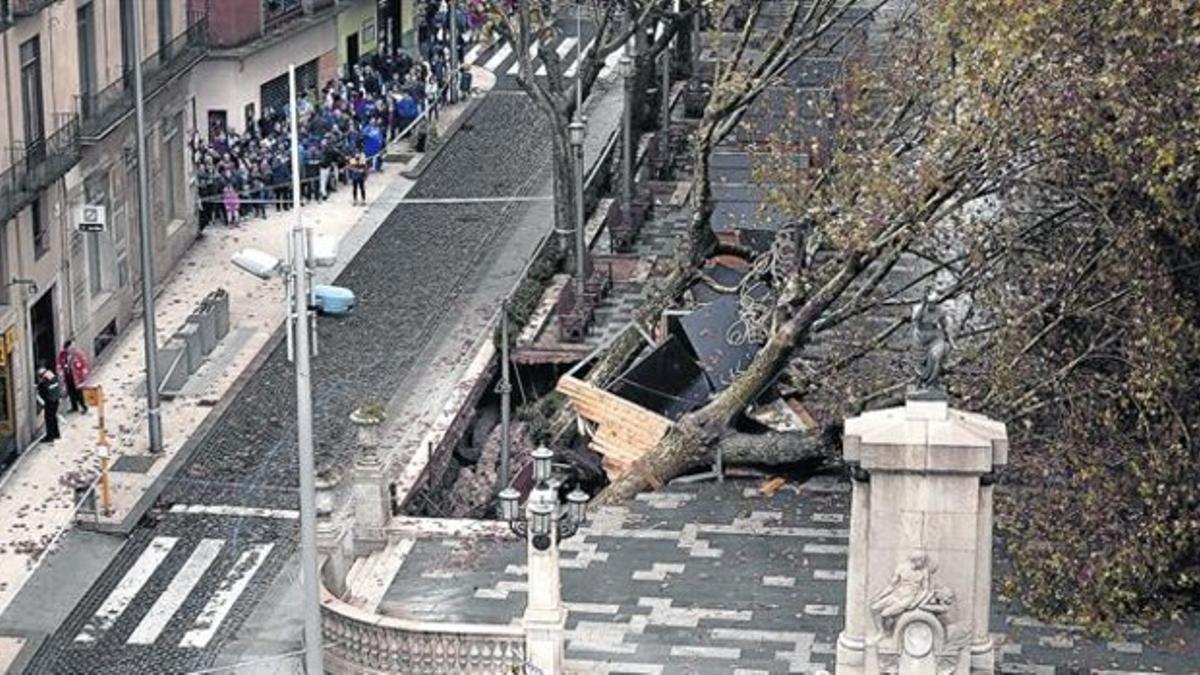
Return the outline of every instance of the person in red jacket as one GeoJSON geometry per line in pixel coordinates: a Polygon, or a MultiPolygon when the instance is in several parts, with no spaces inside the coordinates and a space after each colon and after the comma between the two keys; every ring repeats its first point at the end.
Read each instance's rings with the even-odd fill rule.
{"type": "Polygon", "coordinates": [[[62,380],[65,384],[72,412],[78,412],[87,413],[88,409],[83,397],[82,390],[86,383],[89,370],[89,365],[86,355],[73,344],[73,340],[67,339],[57,357],[57,370],[62,380]]]}

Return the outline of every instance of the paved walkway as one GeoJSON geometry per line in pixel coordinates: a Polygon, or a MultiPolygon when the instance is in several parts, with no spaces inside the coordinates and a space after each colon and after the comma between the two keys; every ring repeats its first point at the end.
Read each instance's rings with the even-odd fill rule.
{"type": "MultiPolygon", "coordinates": [[[[92,374],[90,384],[100,384],[106,392],[106,423],[117,455],[113,465],[139,469],[152,460],[148,470],[113,471],[114,519],[125,515],[191,435],[281,324],[284,313],[280,283],[259,280],[235,268],[229,261],[234,252],[244,247],[254,247],[281,257],[285,256],[287,229],[295,222],[292,212],[271,212],[266,219],[251,218],[238,228],[211,225],[186,254],[156,300],[156,324],[159,345],[169,338],[207,293],[222,287],[230,294],[231,331],[188,382],[183,395],[162,404],[165,455],[156,459],[149,455],[145,419],[142,323],[137,321],[124,332],[92,374]],[[120,455],[136,460],[122,462],[120,455]]],[[[70,481],[98,474],[99,460],[95,450],[97,416],[94,411],[86,415],[67,413],[60,442],[34,445],[5,476],[0,487],[0,614],[6,609],[36,567],[73,521],[75,509],[70,481]]],[[[303,216],[314,231],[343,240],[366,210],[351,204],[349,185],[332,194],[328,201],[304,207],[303,216]]],[[[404,165],[385,164],[382,173],[372,174],[366,184],[368,203],[374,203],[386,189],[401,197],[415,182],[401,176],[404,165]]],[[[444,111],[438,125],[445,130],[465,108],[461,104],[444,111]]],[[[342,243],[341,258],[347,261],[366,238],[362,241],[342,243]]],[[[476,72],[475,86],[486,90],[495,82],[486,74],[476,72]]]]}
{"type": "MultiPolygon", "coordinates": [[[[440,433],[458,408],[457,403],[477,376],[480,363],[490,360],[496,307],[514,285],[541,238],[551,232],[553,220],[551,202],[533,202],[512,213],[503,228],[487,244],[461,294],[443,304],[443,316],[422,349],[410,358],[426,367],[411,369],[394,389],[395,395],[389,407],[389,424],[384,433],[382,446],[390,453],[400,492],[410,489],[412,477],[419,475],[426,459],[425,444],[440,433]]],[[[272,660],[271,656],[293,652],[300,646],[301,616],[297,592],[298,562],[294,555],[284,566],[264,598],[238,630],[213,665],[254,664],[237,666],[237,673],[272,674],[294,660],[272,660]]],[[[590,125],[584,151],[589,162],[599,154],[610,133],[619,125],[623,90],[611,82],[601,83],[585,105],[590,125]]],[[[464,184],[439,188],[439,193],[471,198],[495,189],[491,186],[464,184]]],[[[493,91],[498,107],[528,107],[524,93],[493,91]]],[[[552,185],[549,174],[537,172],[525,191],[533,195],[551,195],[552,185]]],[[[463,210],[463,206],[420,206],[435,217],[446,218],[463,210]]],[[[471,154],[457,155],[437,158],[438,162],[470,161],[471,154]]],[[[410,193],[406,201],[425,195],[424,177],[419,188],[410,193]]],[[[471,119],[472,126],[479,129],[485,122],[471,119]]]]}
{"type": "MultiPolygon", "coordinates": [[[[589,525],[562,545],[563,598],[568,611],[566,653],[570,673],[640,673],[660,675],[813,673],[834,668],[836,639],[843,623],[849,518],[849,482],[829,476],[789,484],[769,498],[758,492],[759,480],[668,487],[641,495],[627,506],[598,508],[589,525]]],[[[520,618],[527,600],[526,546],[514,537],[497,537],[489,533],[473,537],[432,536],[416,539],[379,607],[384,614],[421,620],[507,624],[520,618]]],[[[1092,638],[1077,626],[1042,624],[997,594],[993,600],[992,625],[1001,673],[1196,673],[1199,661],[1197,623],[1155,625],[1153,631],[1127,625],[1111,640],[1092,638]]]]}

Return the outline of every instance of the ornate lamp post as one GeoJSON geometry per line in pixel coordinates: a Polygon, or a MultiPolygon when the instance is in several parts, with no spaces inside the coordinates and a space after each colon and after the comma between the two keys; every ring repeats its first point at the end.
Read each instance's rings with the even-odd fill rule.
{"type": "Polygon", "coordinates": [[[554,454],[544,446],[533,451],[535,485],[526,503],[524,517],[520,512],[519,504],[520,494],[510,486],[499,494],[501,516],[515,533],[526,538],[528,557],[528,602],[523,622],[526,633],[526,656],[529,663],[548,675],[563,673],[563,634],[566,616],[561,597],[558,542],[573,536],[586,521],[586,508],[589,496],[578,487],[569,494],[565,505],[558,500],[556,488],[551,479],[551,461],[554,454]]]}
{"type": "Polygon", "coordinates": [[[622,183],[622,217],[625,227],[629,227],[631,218],[633,191],[633,154],[634,150],[633,135],[632,113],[636,71],[636,63],[635,42],[631,40],[627,46],[625,54],[618,61],[618,72],[624,81],[623,124],[622,183]]]}
{"type": "Polygon", "coordinates": [[[575,225],[576,229],[575,244],[575,270],[576,298],[581,302],[585,293],[585,283],[588,269],[587,260],[587,247],[584,217],[584,205],[583,148],[586,132],[586,126],[577,119],[569,124],[569,141],[573,151],[574,177],[575,225]]]}

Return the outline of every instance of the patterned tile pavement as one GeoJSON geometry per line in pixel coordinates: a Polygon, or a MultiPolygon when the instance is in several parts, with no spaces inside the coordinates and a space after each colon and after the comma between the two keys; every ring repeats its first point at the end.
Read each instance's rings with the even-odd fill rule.
{"type": "MultiPolygon", "coordinates": [[[[641,497],[628,506],[596,512],[589,527],[562,545],[563,595],[569,610],[566,657],[581,672],[687,674],[811,673],[834,667],[834,644],[842,623],[850,485],[835,477],[817,477],[800,486],[791,484],[770,498],[757,493],[757,483],[738,481],[675,487],[641,497]]],[[[383,612],[429,620],[507,623],[518,619],[524,607],[526,588],[523,546],[516,539],[426,539],[417,541],[383,600],[383,612]]],[[[1113,640],[1093,639],[1077,627],[1042,625],[1000,597],[993,602],[992,630],[999,646],[1000,673],[1147,672],[1200,673],[1200,631],[1195,623],[1143,629],[1129,626],[1113,640]]]]}

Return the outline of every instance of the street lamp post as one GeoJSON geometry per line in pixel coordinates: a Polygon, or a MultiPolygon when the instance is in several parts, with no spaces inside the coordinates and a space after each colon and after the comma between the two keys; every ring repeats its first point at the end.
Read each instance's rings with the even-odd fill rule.
{"type": "Polygon", "coordinates": [[[633,131],[632,116],[633,98],[635,86],[636,62],[635,43],[630,41],[626,49],[626,53],[619,59],[618,66],[620,74],[624,79],[625,89],[623,107],[623,141],[622,164],[622,216],[625,227],[629,227],[631,220],[633,193],[633,131]]]}
{"type": "Polygon", "coordinates": [[[450,73],[448,80],[450,89],[446,99],[448,103],[456,103],[458,96],[458,81],[460,75],[458,71],[458,25],[456,4],[455,0],[449,0],[448,6],[450,23],[449,37],[450,41],[450,53],[449,57],[450,73]]]}
{"type": "Polygon", "coordinates": [[[661,60],[661,116],[660,129],[662,132],[662,138],[665,140],[668,134],[670,121],[671,99],[670,101],[671,85],[671,50],[664,50],[661,60]]]}
{"type": "Polygon", "coordinates": [[[154,277],[153,246],[150,224],[149,184],[147,158],[142,59],[143,10],[141,2],[133,2],[133,61],[136,140],[136,149],[138,165],[138,211],[140,246],[145,369],[146,375],[147,415],[150,453],[159,453],[163,452],[157,357],[157,345],[154,304],[154,277]]]}
{"type": "Polygon", "coordinates": [[[501,457],[499,481],[502,489],[508,487],[510,480],[510,416],[512,387],[510,379],[508,316],[509,303],[507,297],[502,305],[501,318],[501,379],[497,389],[501,397],[501,457]]]}
{"type": "Polygon", "coordinates": [[[308,255],[308,231],[303,223],[300,199],[300,172],[297,97],[295,65],[289,65],[289,76],[293,210],[296,219],[290,233],[289,252],[289,270],[292,289],[288,320],[294,321],[295,381],[297,400],[297,434],[299,461],[301,552],[301,568],[304,591],[304,639],[306,672],[310,675],[323,673],[322,638],[316,548],[315,472],[310,357],[310,292],[309,285],[310,263],[308,255]]]}
{"type": "Polygon", "coordinates": [[[573,536],[586,521],[588,495],[577,487],[569,494],[565,505],[559,502],[556,486],[551,479],[553,453],[544,446],[533,452],[535,485],[527,499],[524,517],[520,512],[519,503],[520,495],[514,488],[507,488],[499,494],[501,517],[506,520],[513,532],[527,539],[528,604],[523,619],[526,636],[526,655],[530,664],[547,675],[557,675],[563,672],[563,642],[566,613],[562,602],[558,552],[558,543],[573,536]]]}
{"type": "Polygon", "coordinates": [[[586,133],[586,127],[578,118],[569,124],[569,139],[573,152],[574,172],[574,199],[575,205],[576,247],[576,295],[577,301],[582,301],[585,293],[585,282],[588,269],[587,258],[587,247],[584,214],[584,177],[583,146],[586,133]]]}

